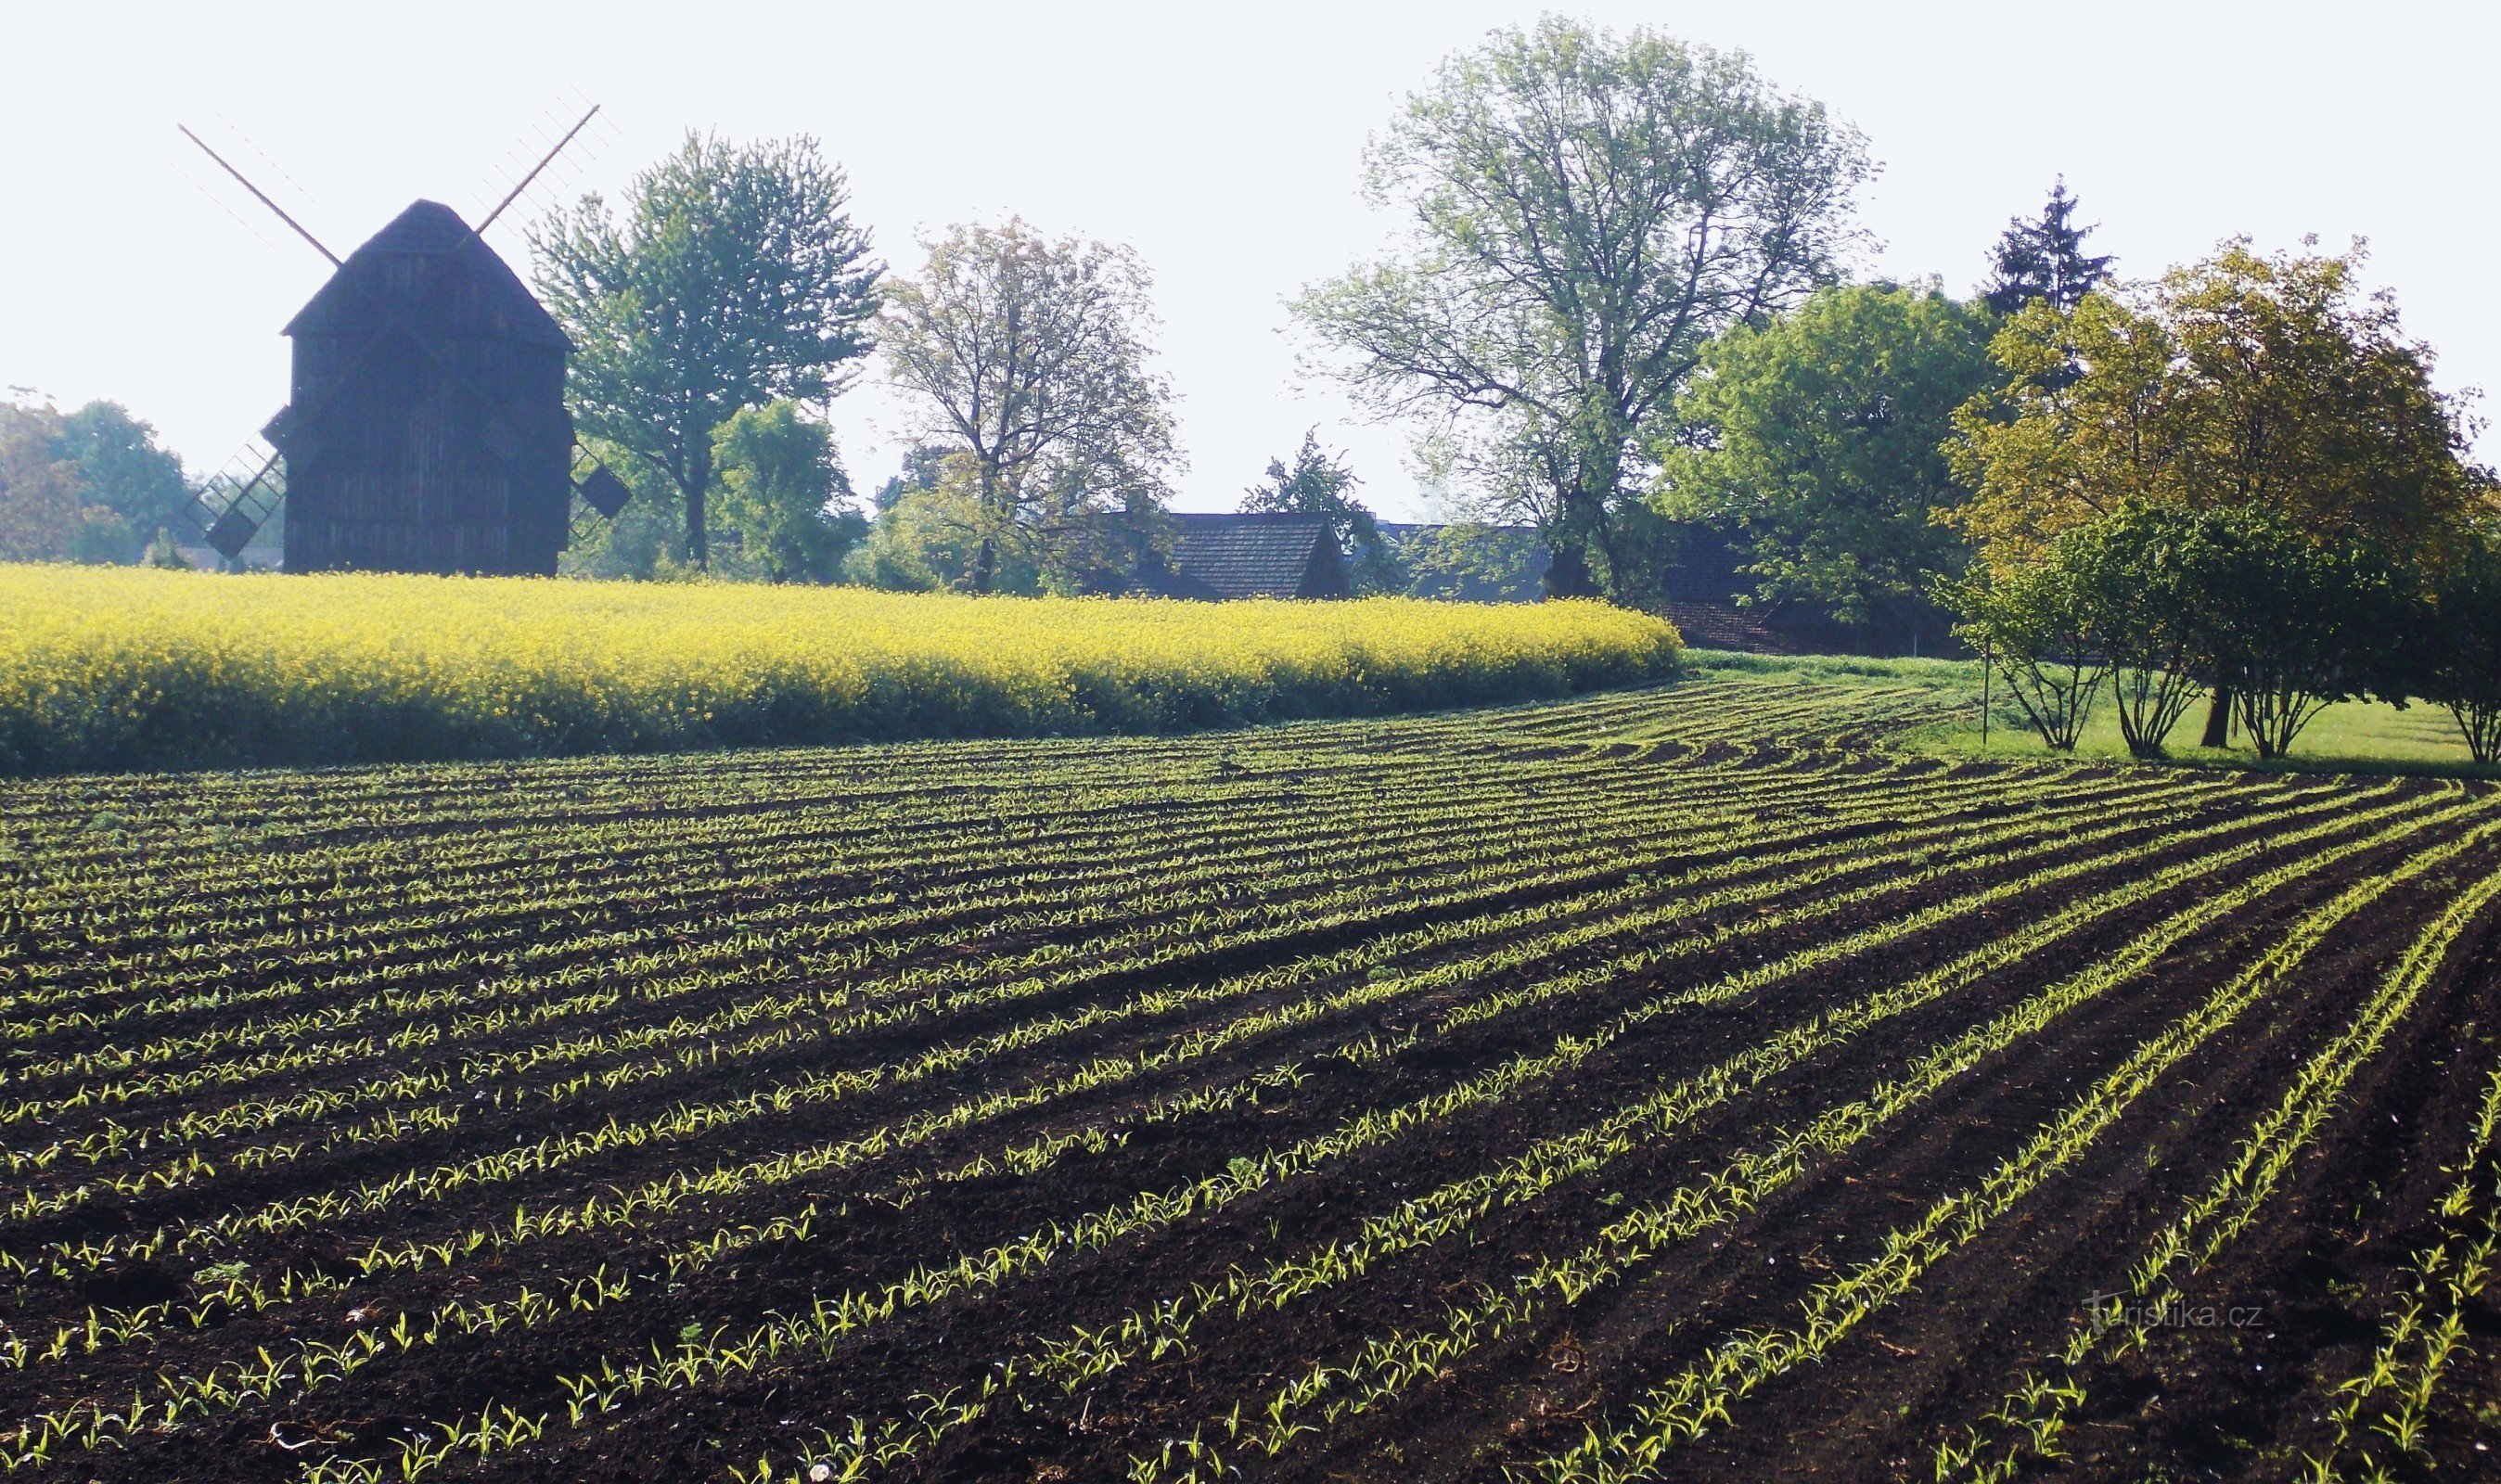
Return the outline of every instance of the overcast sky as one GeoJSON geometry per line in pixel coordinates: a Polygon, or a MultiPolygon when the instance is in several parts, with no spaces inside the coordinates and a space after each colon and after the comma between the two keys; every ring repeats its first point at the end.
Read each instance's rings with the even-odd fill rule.
{"type": "MultiPolygon", "coordinates": [[[[856,213],[897,269],[917,266],[916,233],[1015,213],[1043,229],[1132,244],[1155,274],[1163,365],[1181,395],[1182,508],[1221,510],[1309,425],[1350,455],[1384,513],[1417,512],[1402,433],[1362,423],[1328,387],[1300,384],[1283,300],[1373,250],[1387,230],[1356,194],[1362,146],[1441,57],[1539,13],[1525,3],[956,4],[354,6],[28,4],[5,0],[0,28],[13,56],[0,101],[0,381],[73,404],[111,397],[151,420],[196,470],[219,465],[285,398],[284,321],[326,277],[327,265],[218,179],[174,131],[178,120],[240,148],[239,163],[343,254],[420,194],[477,214],[500,192],[496,168],[576,93],[604,105],[605,145],[562,166],[569,189],[615,189],[691,127],[740,138],[810,133],[850,173],[856,213]]],[[[1897,4],[1654,1],[1577,5],[1566,12],[1751,52],[1764,75],[1862,128],[1884,171],[1864,197],[1863,220],[1884,246],[1861,272],[1973,286],[1994,234],[2063,173],[2123,272],[2151,274],[2242,232],[2268,247],[2370,237],[2374,279],[2398,290],[2409,330],[2438,347],[2444,386],[2501,385],[2492,150],[2501,138],[2501,8],[2486,4],[1897,4]]],[[[908,426],[884,389],[867,383],[836,406],[846,461],[863,489],[893,470],[908,426]]],[[[527,275],[521,233],[499,224],[491,240],[527,275]]]]}

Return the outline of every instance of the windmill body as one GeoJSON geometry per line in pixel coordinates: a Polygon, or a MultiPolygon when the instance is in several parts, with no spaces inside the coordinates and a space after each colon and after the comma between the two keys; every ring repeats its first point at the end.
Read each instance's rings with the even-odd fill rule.
{"type": "Polygon", "coordinates": [[[573,430],[563,398],[570,342],[509,267],[450,207],[419,200],[350,256],[284,330],[292,342],[291,400],[265,430],[285,462],[284,569],[292,572],[353,571],[552,576],[569,529],[573,430]]]}

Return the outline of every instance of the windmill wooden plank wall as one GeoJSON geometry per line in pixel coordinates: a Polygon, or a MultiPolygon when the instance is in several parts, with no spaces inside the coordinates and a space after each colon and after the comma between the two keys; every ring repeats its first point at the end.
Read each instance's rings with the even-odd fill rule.
{"type": "Polygon", "coordinates": [[[290,402],[267,431],[286,460],[285,569],[292,572],[353,570],[461,574],[552,575],[569,530],[573,431],[563,401],[568,340],[506,264],[448,206],[420,200],[356,250],[284,329],[294,345],[290,402]]]}

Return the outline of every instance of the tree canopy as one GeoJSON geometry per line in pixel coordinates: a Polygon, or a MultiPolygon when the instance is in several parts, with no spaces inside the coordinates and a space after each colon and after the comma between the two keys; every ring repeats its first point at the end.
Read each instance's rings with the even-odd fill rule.
{"type": "Polygon", "coordinates": [[[848,506],[852,491],[837,458],[830,430],[804,414],[798,404],[785,399],[736,412],[715,432],[714,463],[719,474],[722,523],[739,537],[737,568],[775,582],[830,581],[839,577],[845,555],[864,532],[864,519],[848,506]]]}
{"type": "MultiPolygon", "coordinates": [[[[2430,383],[2430,351],[2403,336],[2391,297],[2359,292],[2360,244],[2344,254],[2259,253],[2234,239],[2203,262],[2173,270],[2153,284],[2086,293],[2069,312],[2045,298],[2012,314],[1991,344],[2006,381],[1959,410],[1949,456],[1975,497],[1945,515],[1968,534],[1995,575],[2059,558],[2066,533],[2150,520],[2149,511],[2184,511],[2156,543],[2171,602],[2188,624],[2195,671],[2214,689],[2204,743],[2222,746],[2235,714],[2264,756],[2282,751],[2326,701],[2390,686],[2384,641],[2401,627],[2411,587],[2441,569],[2491,488],[2490,475],[2469,461],[2463,410],[2430,383]]],[[[2130,744],[2158,750],[2165,706],[2155,705],[2130,744]]],[[[2136,570],[2113,579],[2123,587],[2157,576],[2136,570]]]]}
{"type": "Polygon", "coordinates": [[[1549,592],[1570,597],[1620,586],[1614,516],[1645,485],[1644,438],[1719,333],[1790,304],[1829,278],[1852,239],[1852,193],[1873,171],[1860,137],[1814,102],[1779,92],[1741,54],[1686,45],[1647,27],[1620,34],[1551,16],[1532,29],[1497,31],[1484,48],[1448,58],[1433,82],[1411,98],[1368,154],[1367,190],[1377,203],[1404,208],[1409,224],[1392,256],[1304,291],[1292,308],[1356,395],[1382,414],[1428,416],[1459,449],[1456,463],[1485,484],[1489,515],[1532,519],[1550,539],[1549,592]]]}
{"type": "Polygon", "coordinates": [[[690,132],[680,148],[634,178],[620,222],[602,197],[590,195],[532,235],[540,294],[575,345],[569,392],[574,414],[584,440],[615,450],[661,479],[684,507],[684,553],[698,568],[710,560],[707,500],[714,486],[714,434],[737,412],[784,399],[822,405],[849,384],[869,346],[883,267],[871,255],[870,235],[850,218],[848,179],[808,137],[740,146],[690,132]]]}
{"type": "Polygon", "coordinates": [[[2430,611],[2418,615],[2417,628],[2423,640],[2405,659],[2413,692],[2451,710],[2476,763],[2501,763],[2501,522],[2487,517],[2464,540],[2430,586],[2430,611]]]}
{"type": "Polygon", "coordinates": [[[1350,493],[1359,479],[1343,462],[1320,447],[1316,429],[1307,430],[1290,466],[1283,458],[1272,458],[1267,465],[1265,482],[1248,487],[1239,508],[1244,511],[1315,513],[1329,516],[1333,537],[1350,558],[1352,584],[1357,594],[1397,592],[1405,587],[1405,577],[1397,557],[1381,533],[1376,515],[1350,493]]]}
{"type": "Polygon", "coordinates": [[[1949,514],[1989,559],[2023,558],[2057,533],[2136,502],[2238,503],[2283,511],[2318,537],[2371,537],[2405,556],[2451,532],[2488,478],[2469,463],[2463,411],[2431,384],[2429,349],[2403,337],[2392,297],[2359,293],[2360,244],[2345,254],[2259,254],[2237,239],[2207,259],[2124,295],[2096,289],[2069,313],[2038,301],[2008,319],[1990,346],[2006,381],[1958,412],[1950,456],[1974,498],[1949,514]],[[2083,369],[2071,381],[2047,380],[2041,374],[2073,360],[2083,369]]]}
{"type": "Polygon", "coordinates": [[[1931,514],[1965,498],[1942,452],[1956,408],[1991,382],[1989,315],[1928,287],[1856,285],[1820,290],[1791,313],[1728,330],[1705,350],[1699,375],[1676,403],[1673,439],[1661,449],[1657,505],[1667,514],[1742,528],[1761,599],[1814,599],[1847,624],[1923,604],[1937,580],[1957,575],[1963,563],[1962,541],[1931,514]]]}
{"type": "Polygon", "coordinates": [[[921,274],[893,283],[883,328],[884,350],[893,379],[922,412],[921,442],[947,455],[942,467],[962,488],[922,511],[942,523],[964,522],[971,555],[962,582],[976,592],[999,591],[1004,560],[1026,563],[1050,585],[1082,590],[1120,575],[1168,493],[1167,475],[1182,463],[1173,438],[1169,383],[1151,367],[1151,278],[1131,249],[1069,238],[1050,239],[1013,217],[1002,226],[957,225],[930,244],[921,274]]]}
{"type": "Polygon", "coordinates": [[[65,414],[48,406],[0,403],[0,559],[128,564],[143,560],[160,534],[179,519],[194,496],[178,456],[157,445],[154,428],[117,403],[96,400],[65,414]]]}

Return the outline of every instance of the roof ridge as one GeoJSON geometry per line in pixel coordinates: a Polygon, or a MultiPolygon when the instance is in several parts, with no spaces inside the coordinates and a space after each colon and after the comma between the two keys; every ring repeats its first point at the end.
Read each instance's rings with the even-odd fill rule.
{"type": "Polygon", "coordinates": [[[317,310],[327,310],[337,294],[349,291],[350,276],[370,273],[377,257],[450,257],[481,283],[492,307],[508,319],[515,339],[574,348],[569,339],[509,264],[450,206],[420,197],[350,253],[333,275],[288,322],[281,333],[290,337],[309,327],[317,310]]]}

